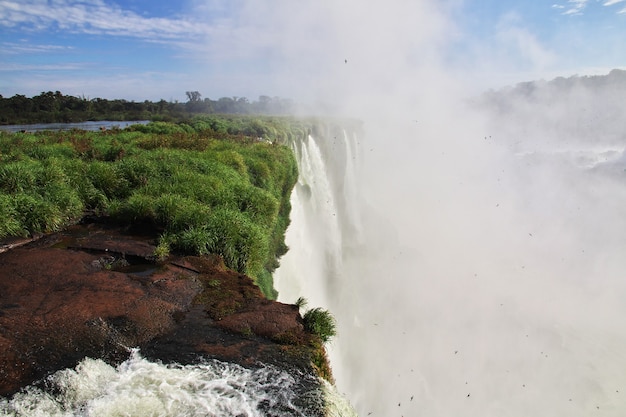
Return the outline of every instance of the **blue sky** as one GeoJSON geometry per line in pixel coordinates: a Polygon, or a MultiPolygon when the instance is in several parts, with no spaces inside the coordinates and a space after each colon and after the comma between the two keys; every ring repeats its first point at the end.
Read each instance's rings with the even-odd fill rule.
{"type": "Polygon", "coordinates": [[[372,79],[385,83],[397,70],[427,78],[425,67],[442,69],[482,88],[496,87],[526,80],[562,76],[608,73],[609,69],[626,67],[626,0],[391,0],[387,1],[325,0],[184,0],[175,2],[162,0],[0,0],[0,94],[7,98],[15,94],[35,95],[49,90],[87,97],[122,98],[130,100],[186,100],[184,91],[197,90],[205,97],[244,96],[254,100],[261,94],[293,98],[310,97],[313,90],[328,92],[358,75],[346,75],[326,84],[347,60],[363,64],[361,74],[382,63],[377,71],[388,75],[372,79]]]}

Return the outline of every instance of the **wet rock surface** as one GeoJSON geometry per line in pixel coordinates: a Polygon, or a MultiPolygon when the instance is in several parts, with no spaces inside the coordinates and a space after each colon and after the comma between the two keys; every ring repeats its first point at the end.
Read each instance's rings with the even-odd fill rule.
{"type": "Polygon", "coordinates": [[[62,232],[23,242],[5,242],[5,251],[0,254],[0,385],[0,395],[7,396],[59,369],[75,366],[84,357],[97,357],[113,364],[128,358],[130,348],[139,347],[144,356],[166,362],[190,363],[203,357],[235,362],[249,367],[261,362],[310,372],[309,336],[305,333],[298,307],[267,300],[249,277],[226,269],[218,257],[171,257],[157,264],[152,258],[157,233],[130,234],[127,230],[95,222],[73,226],[62,232]]]}

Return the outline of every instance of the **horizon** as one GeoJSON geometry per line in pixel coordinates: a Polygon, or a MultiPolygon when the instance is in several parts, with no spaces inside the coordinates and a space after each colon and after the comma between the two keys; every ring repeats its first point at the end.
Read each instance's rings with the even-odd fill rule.
{"type": "Polygon", "coordinates": [[[476,93],[534,80],[606,74],[626,63],[626,0],[392,0],[388,2],[352,0],[185,0],[181,3],[141,0],[0,0],[2,42],[0,94],[8,95],[9,88],[62,91],[66,94],[133,99],[185,99],[185,91],[199,91],[206,99],[229,95],[288,97],[334,116],[360,119],[359,132],[305,129],[302,143],[293,147],[301,175],[295,189],[284,257],[275,282],[281,303],[302,296],[337,316],[337,334],[328,351],[337,387],[362,415],[501,416],[537,415],[587,417],[593,413],[621,417],[626,406],[621,369],[626,368],[624,321],[626,225],[622,207],[626,206],[623,83],[582,83],[563,94],[555,88],[521,89],[499,105],[484,107],[463,99],[476,93]],[[288,292],[279,282],[294,286],[288,292]]]}
{"type": "MultiPolygon", "coordinates": [[[[616,68],[608,69],[608,73],[588,75],[583,75],[575,74],[568,77],[556,76],[551,79],[541,79],[521,81],[514,84],[506,85],[483,91],[479,93],[488,93],[492,92],[499,93],[507,93],[512,88],[516,88],[522,86],[527,83],[540,83],[544,82],[551,83],[561,78],[568,80],[585,79],[596,77],[605,77],[609,76],[616,71],[626,73],[626,69],[616,68]]],[[[0,93],[0,98],[9,99],[15,96],[21,95],[31,99],[40,95],[48,93],[60,93],[64,96],[70,96],[89,101],[99,99],[111,101],[125,101],[129,102],[142,103],[146,101],[156,103],[165,99],[160,99],[156,101],[146,99],[130,100],[118,97],[114,98],[92,97],[78,96],[69,94],[65,94],[61,91],[57,90],[48,90],[29,96],[17,92],[12,96],[4,96],[0,93]]],[[[235,96],[229,95],[213,98],[207,97],[203,97],[202,93],[197,91],[192,91],[200,93],[200,101],[209,100],[216,102],[224,98],[231,99],[246,99],[250,103],[258,102],[264,97],[268,97],[272,99],[290,100],[290,97],[283,97],[262,95],[258,97],[235,96]]],[[[178,100],[164,100],[167,102],[173,104],[179,103],[183,104],[191,100],[188,95],[186,101],[178,100]]],[[[297,105],[301,103],[294,102],[293,104],[297,105]]]]}
{"type": "Polygon", "coordinates": [[[243,0],[238,2],[189,0],[174,4],[163,1],[127,0],[23,0],[0,0],[0,33],[3,39],[0,45],[0,94],[5,97],[21,94],[31,97],[46,91],[60,91],[66,95],[135,101],[185,101],[185,91],[199,91],[203,98],[244,97],[253,100],[262,95],[289,98],[298,101],[329,101],[336,84],[353,75],[353,67],[387,60],[391,67],[399,63],[415,71],[416,82],[433,74],[419,72],[425,61],[431,70],[442,70],[474,92],[500,88],[522,82],[563,77],[607,74],[611,69],[625,69],[626,48],[621,41],[626,35],[626,2],[622,0],[561,0],[551,4],[538,4],[515,0],[479,2],[475,0],[422,1],[418,8],[398,0],[382,8],[375,5],[358,13],[326,2],[293,6],[287,2],[269,3],[264,0],[243,0]],[[414,29],[405,33],[396,32],[394,21],[412,18],[414,29]],[[360,43],[357,35],[371,33],[374,27],[381,45],[360,43]],[[396,42],[409,54],[400,62],[391,50],[396,42]],[[368,56],[370,48],[390,55],[368,56]]]}

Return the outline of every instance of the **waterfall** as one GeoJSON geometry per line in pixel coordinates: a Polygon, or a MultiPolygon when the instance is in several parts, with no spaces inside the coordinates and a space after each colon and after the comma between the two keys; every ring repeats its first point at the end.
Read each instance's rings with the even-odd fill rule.
{"type": "MultiPolygon", "coordinates": [[[[279,300],[290,304],[300,297],[305,297],[310,305],[321,306],[330,309],[333,314],[338,311],[337,305],[343,303],[354,305],[344,297],[353,298],[346,288],[352,280],[345,273],[345,261],[354,253],[358,253],[362,242],[361,196],[359,190],[359,167],[360,159],[357,133],[342,129],[321,127],[322,136],[309,135],[301,141],[296,141],[291,144],[298,163],[299,177],[291,198],[291,223],[286,235],[286,242],[290,249],[281,260],[281,266],[275,273],[275,285],[279,293],[279,300]]],[[[339,364],[343,359],[335,341],[327,346],[335,375],[340,374],[345,367],[339,364]]],[[[341,322],[337,324],[340,332],[343,326],[341,322]]]]}
{"type": "Polygon", "coordinates": [[[479,122],[454,129],[435,120],[418,125],[408,124],[369,131],[367,138],[320,128],[320,132],[292,145],[300,168],[300,178],[292,196],[292,220],[286,236],[290,251],[283,257],[275,279],[280,301],[291,302],[303,295],[311,305],[326,307],[338,320],[338,336],[327,346],[338,389],[355,407],[359,415],[452,416],[588,416],[593,414],[620,417],[626,408],[626,379],[621,371],[626,365],[626,340],[621,323],[626,315],[623,252],[626,248],[626,225],[621,215],[626,197],[626,185],[612,171],[602,172],[575,161],[567,164],[547,152],[539,158],[520,154],[513,138],[501,137],[499,143],[486,137],[479,122]]]}
{"type": "MultiPolygon", "coordinates": [[[[133,350],[129,359],[117,366],[112,366],[99,359],[85,358],[75,368],[58,371],[43,381],[27,387],[9,400],[0,398],[0,417],[53,416],[96,416],[100,417],[126,415],[141,416],[206,416],[347,417],[354,416],[354,410],[335,386],[309,375],[284,371],[262,363],[251,369],[234,364],[210,360],[188,365],[168,364],[147,360],[138,350],[133,350]]],[[[354,235],[360,221],[345,209],[354,201],[355,189],[344,185],[354,183],[356,138],[342,131],[337,133],[337,144],[331,149],[312,135],[293,146],[300,168],[300,177],[292,195],[292,223],[298,226],[290,228],[291,253],[307,263],[293,269],[299,278],[302,270],[316,279],[289,279],[294,288],[281,294],[292,302],[305,293],[311,305],[324,306],[337,301],[329,289],[341,281],[343,250],[351,244],[346,239],[354,235]],[[329,151],[336,152],[337,161],[329,163],[329,151]],[[338,160],[347,161],[351,161],[344,167],[338,160]],[[331,171],[334,175],[320,176],[331,171]]],[[[287,262],[280,271],[286,271],[287,262]]]]}
{"type": "Polygon", "coordinates": [[[281,266],[274,276],[281,301],[293,303],[299,296],[305,296],[311,305],[328,306],[333,293],[332,288],[341,282],[340,274],[344,251],[353,241],[348,239],[359,231],[358,210],[350,208],[357,200],[354,189],[356,170],[355,139],[346,132],[340,131],[332,136],[320,138],[326,142],[320,147],[319,139],[309,134],[303,141],[291,143],[299,166],[299,177],[291,198],[292,211],[291,216],[291,225],[287,231],[286,242],[290,248],[288,254],[281,259],[281,266]],[[344,155],[340,163],[337,155],[344,155]],[[331,159],[329,154],[334,155],[335,159],[331,159]]]}

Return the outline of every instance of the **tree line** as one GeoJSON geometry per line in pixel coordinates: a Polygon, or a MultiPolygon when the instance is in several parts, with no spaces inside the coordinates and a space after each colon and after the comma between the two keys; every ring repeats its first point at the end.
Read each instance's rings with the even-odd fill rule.
{"type": "Polygon", "coordinates": [[[0,124],[69,123],[104,120],[125,121],[143,120],[162,121],[182,121],[199,114],[262,114],[275,115],[293,113],[294,105],[293,100],[261,95],[256,101],[250,101],[244,97],[223,97],[216,100],[205,98],[197,91],[186,91],[187,102],[161,100],[157,102],[148,101],[138,102],[121,99],[110,100],[99,98],[92,99],[62,94],[60,91],[47,91],[31,98],[17,94],[9,98],[0,95],[0,124]]]}

